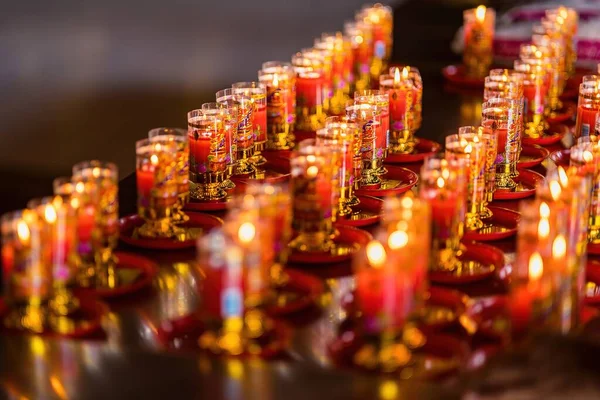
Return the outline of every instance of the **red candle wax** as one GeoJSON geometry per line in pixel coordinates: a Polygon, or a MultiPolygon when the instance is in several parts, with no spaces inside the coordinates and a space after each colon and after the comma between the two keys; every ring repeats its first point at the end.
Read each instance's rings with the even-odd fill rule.
{"type": "Polygon", "coordinates": [[[302,107],[314,108],[323,104],[323,88],[324,80],[320,73],[314,72],[307,72],[299,74],[296,80],[296,102],[297,106],[302,107]]]}
{"type": "MultiPolygon", "coordinates": [[[[208,162],[208,158],[210,154],[211,146],[210,147],[211,137],[209,136],[201,136],[196,140],[194,140],[195,150],[193,155],[195,159],[196,163],[200,165],[208,162]]],[[[204,172],[202,171],[195,171],[198,172],[204,172]]]]}
{"type": "Polygon", "coordinates": [[[382,268],[365,268],[359,271],[356,276],[356,292],[359,304],[367,323],[367,330],[377,330],[382,327],[377,323],[384,317],[387,322],[388,326],[395,327],[401,326],[404,322],[412,307],[413,292],[411,283],[405,273],[399,270],[395,271],[386,266],[382,268]]]}
{"type": "Polygon", "coordinates": [[[136,171],[137,187],[138,197],[147,198],[151,196],[151,192],[154,186],[154,167],[144,167],[142,168],[138,168],[136,171]]]}
{"type": "Polygon", "coordinates": [[[432,222],[434,227],[434,232],[437,232],[437,239],[448,239],[451,235],[452,224],[457,215],[459,204],[459,196],[454,193],[447,192],[447,195],[442,199],[439,194],[435,197],[428,200],[431,207],[432,222]]]}
{"type": "Polygon", "coordinates": [[[333,198],[332,188],[332,184],[330,180],[323,179],[322,177],[318,177],[316,181],[316,192],[319,204],[322,210],[326,211],[325,214],[326,217],[331,215],[331,211],[333,206],[332,202],[333,198]],[[326,212],[329,211],[329,214],[326,212]]]}
{"type": "MultiPolygon", "coordinates": [[[[394,121],[404,121],[406,110],[406,95],[407,91],[406,88],[395,88],[389,90],[390,102],[390,115],[394,121]]],[[[400,129],[404,129],[403,125],[400,129]]]]}
{"type": "Polygon", "coordinates": [[[92,232],[95,226],[95,209],[93,205],[83,206],[78,214],[77,223],[77,233],[79,241],[83,243],[87,243],[91,240],[92,232]]]}
{"type": "Polygon", "coordinates": [[[505,128],[498,128],[494,130],[491,129],[486,127],[483,131],[487,134],[495,134],[497,137],[497,153],[502,155],[505,151],[507,140],[507,129],[505,128]]]}
{"type": "MultiPolygon", "coordinates": [[[[255,140],[259,142],[263,142],[266,140],[267,122],[266,104],[259,104],[254,111],[253,120],[254,128],[257,135],[255,140]]],[[[232,143],[228,143],[228,139],[230,142],[230,137],[226,136],[226,148],[230,147],[232,143]]]]}
{"type": "Polygon", "coordinates": [[[535,114],[542,114],[544,110],[544,103],[547,91],[547,87],[543,85],[528,84],[523,87],[524,98],[526,99],[526,105],[525,110],[526,114],[530,117],[535,114]]]}
{"type": "Polygon", "coordinates": [[[521,332],[527,329],[527,327],[530,323],[533,315],[533,303],[537,297],[537,294],[530,285],[524,285],[515,289],[513,293],[511,294],[509,310],[510,310],[511,320],[513,324],[513,331],[517,332],[521,332]]]}
{"type": "Polygon", "coordinates": [[[9,243],[5,243],[2,247],[2,262],[4,274],[3,278],[6,283],[10,278],[10,276],[14,266],[14,250],[13,246],[9,243]]]}
{"type": "Polygon", "coordinates": [[[576,126],[574,133],[574,137],[577,138],[584,136],[589,136],[590,134],[594,134],[595,124],[599,114],[600,110],[595,108],[590,108],[579,105],[577,109],[577,113],[576,126]]]}
{"type": "Polygon", "coordinates": [[[388,147],[388,134],[390,127],[390,114],[389,110],[382,110],[381,115],[381,124],[378,129],[376,143],[376,147],[380,149],[384,149],[388,147]]]}

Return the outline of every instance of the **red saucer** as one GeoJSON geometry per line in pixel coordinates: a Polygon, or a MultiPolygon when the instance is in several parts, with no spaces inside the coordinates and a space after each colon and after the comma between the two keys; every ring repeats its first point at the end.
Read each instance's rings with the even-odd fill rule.
{"type": "Polygon", "coordinates": [[[465,71],[464,65],[448,65],[442,69],[442,74],[447,81],[458,86],[479,87],[484,87],[484,78],[478,78],[470,77],[466,76],[465,71]]]}
{"type": "Polygon", "coordinates": [[[527,145],[522,147],[521,152],[520,158],[518,162],[518,168],[531,168],[536,166],[540,164],[549,156],[550,152],[546,149],[538,145],[527,145]]]}
{"type": "Polygon", "coordinates": [[[514,191],[496,189],[493,198],[495,200],[511,200],[527,198],[535,195],[536,188],[545,178],[539,173],[526,169],[518,169],[519,176],[513,179],[517,185],[517,189],[514,191]]]}
{"type": "Polygon", "coordinates": [[[226,210],[229,197],[222,200],[208,201],[194,201],[192,198],[184,207],[184,211],[200,212],[207,211],[205,212],[215,211],[219,211],[226,210]]]}
{"type": "Polygon", "coordinates": [[[294,134],[295,139],[295,143],[297,144],[304,140],[308,139],[312,139],[316,138],[316,132],[314,131],[295,131],[294,134]]]}
{"type": "Polygon", "coordinates": [[[114,253],[118,261],[115,268],[118,276],[121,280],[121,284],[115,288],[78,288],[74,290],[77,294],[81,293],[95,296],[106,299],[110,299],[132,294],[151,286],[152,282],[158,271],[158,265],[153,261],[145,257],[130,253],[120,251],[114,253]]]}
{"type": "Polygon", "coordinates": [[[285,158],[290,159],[291,157],[291,151],[293,150],[272,150],[266,149],[261,152],[264,157],[268,160],[270,160],[278,158],[285,158]]]}
{"type": "Polygon", "coordinates": [[[477,270],[471,270],[469,267],[459,275],[456,271],[449,272],[441,271],[429,271],[429,277],[431,282],[442,284],[453,284],[457,285],[466,284],[490,278],[498,270],[504,266],[504,253],[497,248],[492,246],[473,242],[465,244],[466,250],[459,258],[462,262],[467,262],[471,261],[479,263],[483,266],[477,270]]]}
{"type": "Polygon", "coordinates": [[[409,190],[418,183],[418,175],[412,171],[403,167],[393,166],[385,166],[388,172],[380,177],[382,181],[380,188],[360,188],[354,192],[359,196],[364,195],[378,197],[384,197],[390,195],[396,195],[401,194],[409,190]]]}
{"type": "Polygon", "coordinates": [[[405,154],[388,152],[388,156],[385,158],[384,162],[388,164],[401,164],[419,162],[432,155],[440,151],[441,145],[437,142],[422,138],[416,138],[417,142],[415,146],[415,151],[409,154],[405,154]]]}
{"type": "MultiPolygon", "coordinates": [[[[53,331],[48,327],[39,335],[47,337],[78,338],[83,338],[91,336],[102,330],[101,322],[103,317],[107,314],[109,310],[108,306],[96,297],[89,294],[77,293],[76,294],[80,307],[70,319],[77,320],[79,326],[75,327],[70,333],[61,333],[53,331]]],[[[0,332],[5,332],[17,334],[36,334],[32,332],[8,328],[4,327],[0,327],[0,332]]],[[[4,298],[0,298],[0,319],[4,318],[5,314],[9,311],[7,306],[4,302],[4,298]]]]}
{"type": "Polygon", "coordinates": [[[292,251],[289,256],[288,261],[289,264],[315,265],[330,264],[350,260],[359,248],[366,245],[373,238],[367,231],[348,226],[340,225],[335,228],[339,231],[339,234],[333,242],[340,247],[342,252],[335,254],[320,252],[308,252],[292,251]]]}
{"type": "Polygon", "coordinates": [[[293,269],[285,269],[284,272],[288,276],[288,280],[283,288],[277,290],[277,294],[284,297],[285,301],[280,304],[280,300],[275,302],[277,303],[266,307],[266,313],[272,317],[281,317],[301,311],[311,306],[316,306],[320,297],[324,292],[325,288],[323,282],[315,276],[293,269]],[[293,296],[290,299],[286,299],[289,295],[293,296]]]}
{"type": "Polygon", "coordinates": [[[577,107],[575,103],[566,101],[568,102],[563,102],[563,106],[562,109],[555,113],[552,117],[548,116],[546,121],[550,124],[556,124],[563,123],[573,118],[576,112],[577,107]]]}
{"type": "Polygon", "coordinates": [[[585,303],[595,305],[600,305],[600,260],[592,260],[588,259],[586,267],[586,278],[585,299],[585,303]],[[593,284],[593,287],[588,287],[589,283],[593,284]]]}
{"type": "Polygon", "coordinates": [[[362,195],[364,196],[357,196],[360,202],[360,203],[352,208],[354,212],[350,215],[345,217],[338,217],[336,223],[340,225],[354,226],[359,227],[372,225],[380,221],[382,212],[383,200],[375,197],[362,195]]]}
{"type": "Polygon", "coordinates": [[[556,165],[556,166],[560,166],[567,167],[570,165],[570,149],[561,149],[563,150],[558,150],[551,153],[549,157],[556,165]]]}
{"type": "Polygon", "coordinates": [[[463,237],[465,240],[482,241],[493,241],[500,240],[516,235],[518,225],[520,218],[520,214],[515,211],[499,207],[489,206],[489,208],[492,212],[492,216],[483,220],[485,226],[479,230],[475,231],[470,230],[466,230],[463,237]]]}
{"type": "Polygon", "coordinates": [[[593,255],[600,255],[600,243],[596,244],[588,243],[587,246],[587,250],[588,254],[593,255]]]}
{"type": "Polygon", "coordinates": [[[260,166],[260,168],[263,172],[263,176],[258,178],[247,175],[248,176],[233,176],[232,179],[236,184],[241,181],[246,183],[255,182],[261,182],[278,183],[288,181],[290,177],[290,158],[274,157],[270,157],[266,163],[260,166]]]}
{"type": "Polygon", "coordinates": [[[549,146],[556,143],[560,142],[565,135],[569,132],[569,127],[563,124],[551,124],[548,130],[541,137],[537,138],[530,138],[523,135],[522,142],[523,145],[530,145],[549,146]]]}
{"type": "MultiPolygon", "coordinates": [[[[182,241],[178,241],[173,239],[156,239],[139,237],[133,238],[134,229],[143,225],[144,220],[137,215],[132,215],[120,219],[120,240],[129,245],[136,247],[154,250],[175,250],[195,247],[197,238],[194,238],[182,241]]],[[[201,229],[203,234],[216,227],[220,226],[224,223],[220,218],[207,214],[192,212],[188,212],[189,221],[179,226],[189,228],[196,228],[201,229]]]]}
{"type": "Polygon", "coordinates": [[[467,309],[469,297],[460,291],[443,287],[431,286],[429,289],[429,296],[426,301],[426,309],[447,309],[447,318],[441,318],[435,315],[435,312],[430,312],[421,317],[421,320],[426,329],[440,330],[450,326],[457,322],[461,315],[463,315],[467,309]]]}

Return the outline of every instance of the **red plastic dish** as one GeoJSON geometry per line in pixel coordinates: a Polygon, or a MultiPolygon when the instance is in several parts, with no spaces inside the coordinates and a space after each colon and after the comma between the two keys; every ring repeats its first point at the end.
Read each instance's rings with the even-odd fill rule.
{"type": "Polygon", "coordinates": [[[470,77],[466,76],[465,71],[464,65],[448,65],[442,69],[442,74],[447,81],[458,86],[477,87],[484,87],[484,78],[478,78],[470,77]]]}
{"type": "Polygon", "coordinates": [[[549,146],[558,143],[569,131],[569,127],[563,124],[552,124],[542,137],[536,138],[522,137],[522,145],[532,145],[549,146]]]}
{"type": "Polygon", "coordinates": [[[469,301],[469,297],[460,291],[442,287],[432,286],[429,289],[429,296],[426,301],[426,310],[428,307],[441,308],[445,308],[452,311],[452,318],[435,320],[426,316],[423,320],[423,325],[428,329],[439,330],[455,324],[461,316],[466,312],[469,301]]]}
{"type": "Polygon", "coordinates": [[[375,197],[362,195],[364,196],[357,196],[360,202],[357,206],[352,207],[354,214],[344,217],[339,217],[336,223],[340,225],[354,226],[359,227],[372,225],[380,221],[383,203],[383,200],[375,197]]]}
{"type": "MultiPolygon", "coordinates": [[[[102,330],[101,322],[103,317],[107,314],[109,310],[108,306],[96,297],[89,294],[79,293],[75,293],[79,303],[80,307],[70,319],[77,322],[78,326],[68,333],[59,333],[48,328],[40,334],[43,336],[50,337],[77,338],[83,338],[91,336],[102,330]]],[[[4,303],[4,299],[0,298],[0,319],[2,319],[9,310],[8,306],[4,303]]],[[[0,331],[8,332],[18,334],[35,334],[32,332],[6,328],[1,326],[0,331]]]]}
{"type": "Polygon", "coordinates": [[[556,165],[556,166],[560,166],[567,167],[570,165],[570,149],[561,149],[563,150],[558,150],[551,153],[549,157],[556,165]]]}
{"type": "Polygon", "coordinates": [[[284,272],[288,277],[286,285],[277,292],[280,293],[291,293],[296,295],[296,297],[282,305],[278,304],[274,304],[266,308],[266,313],[273,317],[280,317],[295,313],[316,305],[320,297],[324,292],[324,284],[319,278],[294,269],[285,269],[284,272]]]}
{"type": "Polygon", "coordinates": [[[417,184],[418,180],[418,175],[412,171],[403,167],[393,166],[385,166],[388,172],[380,177],[382,181],[381,187],[377,188],[361,188],[355,191],[356,195],[360,196],[367,195],[365,196],[384,197],[390,195],[396,195],[401,194],[409,190],[417,184]]]}
{"type": "Polygon", "coordinates": [[[522,147],[521,151],[521,155],[518,164],[518,168],[531,168],[536,166],[542,163],[550,154],[549,150],[537,145],[527,145],[522,147]]]}
{"type": "Polygon", "coordinates": [[[291,157],[291,150],[270,150],[266,149],[262,151],[262,155],[268,160],[271,160],[277,158],[285,158],[290,159],[291,157]]]}
{"type": "Polygon", "coordinates": [[[547,117],[547,122],[550,124],[557,124],[565,122],[573,118],[576,112],[577,107],[575,103],[571,102],[563,102],[563,108],[557,112],[553,113],[553,117],[547,117]]]}
{"type": "Polygon", "coordinates": [[[463,237],[465,240],[482,241],[491,241],[500,240],[516,235],[518,224],[520,219],[520,215],[518,212],[500,207],[490,206],[489,208],[492,212],[492,217],[482,220],[485,224],[484,228],[476,231],[466,230],[463,237]]]}
{"type": "Polygon", "coordinates": [[[258,181],[270,182],[271,183],[276,183],[288,181],[290,177],[290,159],[281,157],[270,157],[265,164],[260,166],[259,168],[264,171],[263,176],[259,178],[247,176],[235,176],[231,178],[236,183],[241,181],[247,183],[258,181]]]}
{"type": "Polygon", "coordinates": [[[130,253],[120,251],[114,253],[118,261],[116,267],[116,273],[122,279],[137,271],[137,276],[132,280],[121,285],[115,288],[77,288],[74,292],[100,297],[106,299],[111,299],[135,293],[151,286],[152,282],[158,271],[158,264],[145,257],[130,253]]]}
{"type": "Polygon", "coordinates": [[[596,260],[588,259],[586,267],[586,282],[594,284],[593,289],[586,286],[586,295],[585,300],[587,304],[591,304],[596,305],[600,304],[600,261],[596,260]]]}
{"type": "Polygon", "coordinates": [[[294,133],[295,139],[295,143],[297,144],[304,140],[308,139],[312,139],[316,138],[316,132],[314,131],[295,131],[294,133]]]}
{"type": "Polygon", "coordinates": [[[409,154],[405,154],[388,152],[388,156],[386,157],[384,162],[388,164],[399,164],[412,163],[419,162],[432,155],[440,151],[441,145],[437,142],[422,138],[416,138],[417,141],[414,152],[409,154]]]}
{"type": "Polygon", "coordinates": [[[200,212],[221,211],[227,209],[227,205],[229,197],[222,200],[210,201],[194,201],[192,198],[184,207],[184,211],[200,212]]]}
{"type": "Polygon", "coordinates": [[[466,284],[479,281],[490,278],[498,270],[504,266],[504,253],[498,248],[488,245],[477,243],[470,243],[465,244],[466,250],[459,258],[463,262],[473,261],[478,263],[482,266],[476,270],[464,269],[458,275],[457,271],[448,272],[442,271],[429,271],[429,277],[432,282],[443,284],[453,284],[457,285],[466,284]]]}
{"type": "MultiPolygon", "coordinates": [[[[156,239],[139,237],[134,239],[133,235],[135,228],[142,226],[145,221],[137,215],[132,215],[120,219],[120,240],[129,245],[141,248],[156,250],[172,250],[192,248],[196,245],[196,238],[183,241],[179,241],[171,239],[156,239]]],[[[222,225],[223,221],[219,218],[211,215],[200,213],[191,212],[187,213],[189,221],[179,226],[193,228],[202,228],[203,232],[207,232],[214,228],[222,225]]]]}
{"type": "Polygon", "coordinates": [[[539,173],[526,169],[518,169],[519,176],[513,179],[517,185],[517,189],[515,191],[501,190],[496,189],[493,198],[495,200],[511,200],[527,198],[535,195],[535,190],[538,185],[546,179],[539,173]]]}
{"type": "Polygon", "coordinates": [[[340,254],[334,254],[322,252],[309,252],[291,251],[288,261],[290,264],[315,265],[330,264],[350,260],[355,252],[361,247],[366,245],[373,237],[366,231],[352,227],[340,225],[336,227],[339,233],[333,243],[347,247],[351,247],[354,249],[340,254]]]}
{"type": "Polygon", "coordinates": [[[600,255],[600,243],[596,244],[588,243],[587,248],[587,250],[588,254],[593,255],[600,255]]]}

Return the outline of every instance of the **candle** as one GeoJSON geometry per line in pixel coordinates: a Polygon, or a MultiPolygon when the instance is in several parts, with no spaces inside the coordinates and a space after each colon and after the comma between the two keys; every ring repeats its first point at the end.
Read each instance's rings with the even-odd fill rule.
{"type": "Polygon", "coordinates": [[[491,64],[493,55],[493,47],[495,16],[495,11],[482,5],[474,9],[464,11],[463,15],[464,19],[463,30],[464,39],[463,62],[469,75],[480,77],[484,77],[491,64]]]}
{"type": "Polygon", "coordinates": [[[406,129],[413,130],[413,124],[415,119],[414,108],[417,102],[419,94],[419,90],[415,87],[409,79],[409,67],[404,67],[401,73],[399,68],[395,68],[393,79],[388,75],[383,75],[380,79],[380,88],[388,93],[389,97],[389,112],[391,129],[394,131],[401,131],[406,129]]]}
{"type": "Polygon", "coordinates": [[[314,108],[318,106],[322,106],[323,102],[322,96],[323,94],[323,77],[319,72],[313,71],[308,72],[302,72],[297,75],[296,82],[296,96],[297,100],[296,103],[298,108],[306,107],[309,109],[314,108]]]}
{"type": "Polygon", "coordinates": [[[242,95],[251,98],[253,105],[253,119],[252,124],[254,132],[254,140],[259,143],[266,141],[267,123],[267,115],[266,111],[267,107],[267,89],[265,84],[258,82],[237,82],[232,85],[233,93],[242,95]]]}
{"type": "Polygon", "coordinates": [[[210,178],[210,174],[224,173],[228,164],[226,136],[226,115],[220,116],[206,112],[202,110],[193,110],[188,113],[188,137],[190,144],[190,168],[192,181],[198,183],[215,178],[210,178]]]}
{"type": "Polygon", "coordinates": [[[600,114],[600,77],[595,80],[591,80],[580,84],[576,124],[574,135],[575,138],[584,137],[594,133],[599,114],[600,114]]]}
{"type": "Polygon", "coordinates": [[[542,257],[539,252],[535,252],[529,257],[528,268],[528,281],[524,284],[517,286],[511,294],[510,303],[510,308],[511,318],[513,325],[513,331],[518,332],[523,332],[532,322],[534,318],[534,313],[535,303],[539,302],[543,296],[543,292],[540,282],[544,269],[544,263],[542,257]]]}
{"type": "Polygon", "coordinates": [[[267,118],[267,141],[266,145],[267,149],[282,150],[290,149],[293,145],[291,135],[292,124],[295,122],[296,95],[295,90],[295,74],[291,64],[285,64],[277,63],[277,66],[270,66],[267,62],[267,67],[263,66],[263,70],[259,71],[259,81],[265,85],[267,89],[267,106],[266,110],[267,118]]]}

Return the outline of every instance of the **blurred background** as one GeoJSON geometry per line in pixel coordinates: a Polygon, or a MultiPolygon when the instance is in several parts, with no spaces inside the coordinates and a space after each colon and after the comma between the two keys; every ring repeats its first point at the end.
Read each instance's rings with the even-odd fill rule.
{"type": "MultiPolygon", "coordinates": [[[[266,0],[169,0],[93,1],[89,0],[35,1],[4,2],[0,16],[0,194],[0,212],[22,207],[30,197],[50,194],[52,177],[70,174],[71,165],[82,160],[95,158],[117,162],[123,178],[134,170],[134,142],[145,137],[149,129],[160,126],[185,127],[187,111],[213,100],[214,93],[236,81],[254,80],[261,63],[268,60],[288,60],[295,51],[312,45],[312,40],[322,32],[338,30],[366,0],[312,0],[290,1],[266,0]]],[[[428,61],[441,60],[454,57],[448,48],[455,31],[462,21],[461,10],[474,5],[474,1],[399,0],[382,2],[395,7],[395,58],[414,63],[424,71],[428,61]],[[417,25],[420,32],[427,31],[429,35],[418,37],[411,35],[417,25]]],[[[506,7],[512,2],[494,2],[506,7]]]]}

